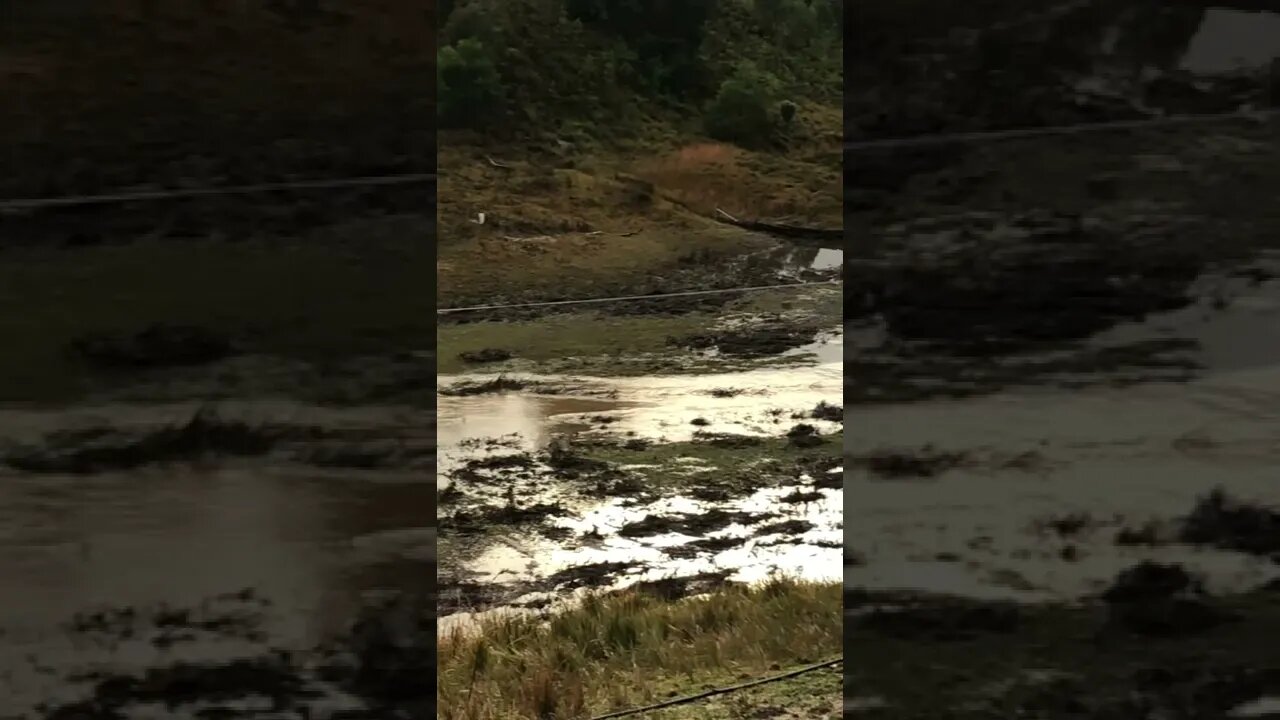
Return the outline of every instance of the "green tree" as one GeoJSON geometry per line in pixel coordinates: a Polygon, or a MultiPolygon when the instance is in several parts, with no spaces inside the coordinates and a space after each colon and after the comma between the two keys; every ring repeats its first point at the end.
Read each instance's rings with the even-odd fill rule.
{"type": "Polygon", "coordinates": [[[717,94],[707,108],[704,120],[708,134],[714,138],[748,147],[760,147],[772,139],[777,128],[776,115],[771,111],[775,106],[780,84],[776,77],[759,69],[749,61],[739,64],[732,75],[722,83],[717,94]]]}
{"type": "Polygon", "coordinates": [[[479,127],[490,124],[502,109],[504,90],[496,65],[484,44],[476,39],[468,38],[455,44],[442,47],[437,56],[438,119],[444,127],[479,127]]]}
{"type": "Polygon", "coordinates": [[[473,3],[457,7],[442,26],[440,34],[441,41],[446,44],[456,44],[467,39],[476,39],[488,48],[498,48],[504,46],[503,30],[495,21],[490,9],[479,3],[473,3]]]}
{"type": "Polygon", "coordinates": [[[699,50],[705,37],[707,25],[720,0],[566,0],[567,17],[606,32],[623,41],[635,54],[633,77],[643,78],[653,89],[680,97],[693,97],[705,88],[706,72],[699,58],[699,50]]]}

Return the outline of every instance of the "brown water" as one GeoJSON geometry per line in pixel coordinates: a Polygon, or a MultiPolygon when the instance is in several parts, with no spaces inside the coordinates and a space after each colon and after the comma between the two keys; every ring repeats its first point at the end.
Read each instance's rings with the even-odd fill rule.
{"type": "MultiPolygon", "coordinates": [[[[434,585],[434,486],[425,473],[318,470],[274,459],[209,464],[158,466],[137,471],[86,476],[30,475],[0,471],[0,634],[0,679],[9,678],[14,697],[41,695],[29,670],[28,654],[53,665],[78,664],[94,657],[71,646],[60,627],[75,613],[100,607],[193,606],[211,597],[251,586],[270,603],[264,629],[274,645],[307,648],[331,633],[344,630],[362,604],[386,589],[427,593],[434,585]]],[[[0,425],[18,436],[62,426],[79,427],[89,415],[121,422],[166,422],[176,411],[169,407],[106,407],[92,411],[0,412],[0,425]]],[[[375,417],[393,433],[409,415],[379,409],[339,413],[290,406],[289,416],[328,419],[344,416],[351,425],[365,425],[375,417]]],[[[145,645],[124,659],[144,663],[158,651],[145,645]]],[[[418,416],[407,427],[429,434],[429,416],[418,416]]],[[[184,649],[197,655],[225,652],[211,645],[184,649]]],[[[279,414],[279,407],[256,408],[258,416],[279,414]]]]}
{"type": "Polygon", "coordinates": [[[845,546],[861,563],[845,567],[847,584],[880,589],[910,589],[1025,600],[1073,600],[1097,590],[1120,570],[1143,559],[1178,562],[1206,574],[1210,587],[1220,591],[1245,590],[1280,574],[1275,564],[1238,554],[1179,546],[1149,548],[1119,547],[1114,541],[1116,531],[1152,520],[1167,521],[1190,512],[1197,498],[1218,484],[1235,496],[1268,504],[1280,503],[1275,470],[1280,463],[1280,365],[1217,374],[1190,384],[1153,385],[1079,392],[1011,392],[976,400],[855,408],[847,413],[847,449],[854,455],[877,449],[935,447],[991,458],[928,480],[883,480],[855,471],[846,476],[845,546]],[[1067,541],[1042,532],[1036,521],[1086,513],[1099,523],[1067,541]],[[1035,452],[1040,462],[1014,469],[999,460],[1035,452]],[[1078,551],[1075,560],[1065,561],[1059,554],[1068,543],[1078,551]]]}
{"type": "MultiPolygon", "coordinates": [[[[1280,574],[1280,565],[1239,554],[1177,546],[1150,548],[1120,547],[1113,540],[1120,529],[1140,527],[1149,521],[1171,521],[1191,511],[1198,497],[1219,484],[1232,495],[1270,505],[1280,505],[1275,469],[1280,463],[1280,280],[1254,281],[1211,273],[1201,278],[1197,304],[1112,328],[1086,343],[1095,347],[1118,347],[1153,340],[1185,340],[1191,344],[1185,355],[1199,366],[1198,379],[1187,383],[1148,383],[1125,387],[1106,387],[1107,375],[1093,372],[1094,389],[1015,388],[977,399],[846,407],[846,451],[851,457],[889,449],[916,453],[926,446],[972,455],[973,462],[925,480],[879,479],[847,460],[844,504],[847,584],[876,589],[917,590],[1034,601],[1079,599],[1111,581],[1118,571],[1143,559],[1180,563],[1204,573],[1216,591],[1246,590],[1280,574]],[[1073,515],[1090,517],[1093,523],[1077,536],[1064,538],[1043,530],[1043,521],[1073,515]],[[1010,467],[1008,460],[1020,457],[1031,461],[1010,467]],[[1065,560],[1061,553],[1069,546],[1075,555],[1065,560]]],[[[1275,268],[1275,251],[1261,252],[1258,266],[1275,268]]]]}

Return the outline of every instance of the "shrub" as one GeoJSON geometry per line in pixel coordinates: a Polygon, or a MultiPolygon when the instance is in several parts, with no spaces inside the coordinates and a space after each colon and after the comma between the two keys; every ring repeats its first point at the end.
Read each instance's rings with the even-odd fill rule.
{"type": "Polygon", "coordinates": [[[473,39],[478,41],[487,48],[502,48],[505,40],[503,30],[495,19],[490,8],[482,4],[474,3],[459,7],[451,13],[447,21],[441,24],[440,39],[444,44],[456,45],[464,40],[473,39]]]}
{"type": "Polygon", "coordinates": [[[699,57],[699,51],[705,38],[709,21],[715,12],[719,0],[565,0],[566,16],[622,41],[628,48],[632,76],[648,89],[680,98],[694,97],[704,90],[705,69],[699,57]]]}
{"type": "Polygon", "coordinates": [[[446,46],[439,51],[437,61],[438,118],[444,127],[479,127],[490,123],[501,110],[504,91],[497,67],[484,44],[472,37],[459,41],[456,45],[446,46]]]}
{"type": "Polygon", "coordinates": [[[772,139],[776,126],[775,117],[771,111],[774,106],[779,84],[777,78],[756,68],[753,64],[746,62],[740,64],[732,75],[722,83],[716,96],[708,106],[704,120],[707,131],[713,138],[749,147],[759,147],[772,139]]]}
{"type": "Polygon", "coordinates": [[[784,124],[788,126],[793,122],[797,111],[797,105],[793,102],[789,100],[784,100],[779,106],[779,115],[784,124]]]}

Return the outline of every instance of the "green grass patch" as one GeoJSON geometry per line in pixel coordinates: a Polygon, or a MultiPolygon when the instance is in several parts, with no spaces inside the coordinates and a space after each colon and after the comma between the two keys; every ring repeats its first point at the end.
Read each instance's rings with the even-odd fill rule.
{"type": "Polygon", "coordinates": [[[837,289],[821,289],[759,293],[734,300],[722,308],[678,314],[612,315],[604,311],[569,313],[519,321],[493,321],[443,325],[437,329],[438,369],[441,374],[506,371],[621,376],[729,371],[804,362],[803,358],[736,359],[723,357],[710,358],[672,345],[668,340],[708,331],[730,314],[793,313],[806,318],[818,318],[831,327],[837,327],[842,316],[842,298],[837,289]],[[490,348],[506,349],[513,353],[512,360],[500,363],[468,364],[459,355],[490,348]]]}
{"type": "MultiPolygon", "coordinates": [[[[653,712],[643,716],[655,720],[754,720],[760,718],[775,720],[837,720],[843,717],[843,676],[841,666],[836,666],[788,679],[653,712]]],[[[791,668],[781,668],[766,675],[783,674],[791,668]]]]}
{"type": "MultiPolygon", "coordinates": [[[[439,717],[445,720],[506,720],[512,718],[582,718],[614,709],[646,704],[771,673],[840,655],[842,647],[842,588],[837,584],[813,584],[778,578],[752,588],[729,587],[707,596],[670,602],[638,592],[590,596],[581,604],[545,619],[525,616],[490,619],[471,631],[457,631],[440,639],[438,679],[439,717]]],[[[705,717],[697,714],[673,714],[668,718],[705,717]]]]}

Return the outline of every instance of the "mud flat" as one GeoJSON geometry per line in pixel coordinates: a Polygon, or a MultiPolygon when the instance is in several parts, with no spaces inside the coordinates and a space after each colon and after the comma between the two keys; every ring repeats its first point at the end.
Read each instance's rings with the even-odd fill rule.
{"type": "MultiPolygon", "coordinates": [[[[814,363],[814,358],[840,355],[828,346],[799,366],[704,374],[606,378],[522,377],[541,391],[560,385],[557,395],[515,389],[499,394],[441,396],[439,623],[441,717],[535,717],[549,708],[570,717],[632,707],[821,660],[839,653],[838,558],[841,539],[843,411],[835,402],[842,381],[839,360],[814,363]],[[503,648],[476,673],[475,657],[503,648]]],[[[824,719],[838,712],[839,674],[828,670],[784,687],[662,712],[663,718],[733,718],[747,706],[824,719]]]]}
{"type": "MultiPolygon", "coordinates": [[[[678,596],[732,581],[760,581],[774,569],[806,567],[817,573],[812,579],[834,579],[840,527],[842,413],[833,401],[841,383],[839,362],[813,365],[806,367],[698,375],[576,380],[574,393],[551,395],[516,393],[440,398],[441,558],[441,613],[446,614],[514,603],[537,608],[578,589],[612,589],[639,583],[667,583],[678,596]]],[[[463,380],[441,378],[446,388],[463,380]]],[[[569,382],[566,378],[544,378],[540,382],[569,382]]],[[[828,347],[819,354],[839,354],[828,347]]]]}
{"type": "Polygon", "coordinates": [[[848,662],[846,671],[859,699],[856,717],[925,718],[939,705],[956,708],[955,718],[1000,718],[1032,711],[1039,717],[1222,717],[1264,706],[1275,691],[1276,665],[1260,639],[1280,620],[1274,591],[1280,571],[1276,556],[1279,522],[1273,476],[1280,449],[1277,365],[1233,369],[1230,363],[1200,379],[1176,383],[1153,381],[1073,392],[1007,390],[979,397],[851,407],[845,518],[848,662]]]}
{"type": "MultiPolygon", "coordinates": [[[[847,714],[855,718],[935,718],[940,707],[954,718],[1265,718],[1275,707],[1277,665],[1261,641],[1278,622],[1274,468],[1279,449],[1276,215],[1266,196],[1276,187],[1274,122],[1245,120],[1206,125],[847,154],[846,223],[856,241],[846,273],[847,421],[845,540],[847,714]]],[[[897,29],[871,45],[845,121],[859,139],[1219,112],[1274,105],[1274,39],[1224,43],[1228,25],[1269,26],[1275,17],[1237,3],[1064,3],[1015,8],[997,0],[949,16],[886,3],[872,10],[897,29]],[[1031,50],[1044,60],[1002,73],[993,61],[1031,50]],[[876,77],[895,77],[894,93],[875,91],[876,77]]]]}

